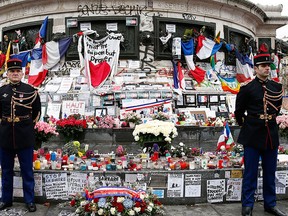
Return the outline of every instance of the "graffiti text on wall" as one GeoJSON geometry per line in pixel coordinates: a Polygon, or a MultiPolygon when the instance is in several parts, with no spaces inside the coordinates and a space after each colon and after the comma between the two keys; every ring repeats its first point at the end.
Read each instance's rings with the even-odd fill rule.
{"type": "Polygon", "coordinates": [[[196,16],[192,15],[193,14],[183,13],[182,16],[184,19],[189,20],[196,20],[196,16]]]}
{"type": "Polygon", "coordinates": [[[128,16],[135,15],[139,15],[143,13],[144,12],[142,11],[147,9],[147,6],[133,5],[134,6],[128,5],[121,5],[108,7],[108,6],[101,4],[91,4],[89,5],[78,5],[78,9],[77,9],[79,13],[79,17],[83,16],[98,15],[108,15],[110,11],[111,12],[115,14],[113,15],[124,15],[128,16]]]}

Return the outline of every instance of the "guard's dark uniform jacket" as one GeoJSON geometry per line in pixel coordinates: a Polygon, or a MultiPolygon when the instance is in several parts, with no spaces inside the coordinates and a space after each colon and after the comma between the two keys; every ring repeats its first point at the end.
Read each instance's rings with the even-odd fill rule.
{"type": "Polygon", "coordinates": [[[7,149],[21,149],[29,147],[33,147],[35,144],[35,137],[34,128],[35,124],[39,117],[41,112],[41,104],[39,95],[36,89],[32,86],[22,82],[15,84],[6,84],[0,88],[0,117],[1,121],[0,130],[0,140],[1,138],[0,147],[7,149]]]}
{"type": "Polygon", "coordinates": [[[276,122],[276,117],[279,113],[281,107],[282,101],[282,85],[271,80],[262,81],[257,77],[247,84],[241,87],[236,99],[235,116],[236,120],[240,126],[242,126],[240,133],[238,137],[238,143],[242,144],[245,146],[255,147],[257,149],[261,150],[270,149],[274,149],[278,147],[279,143],[278,126],[276,122]]]}

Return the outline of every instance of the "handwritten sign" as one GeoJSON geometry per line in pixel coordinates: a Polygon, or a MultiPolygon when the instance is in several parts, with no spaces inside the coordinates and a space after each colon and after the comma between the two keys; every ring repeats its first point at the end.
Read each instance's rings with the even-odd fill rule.
{"type": "Polygon", "coordinates": [[[68,197],[68,188],[67,173],[53,173],[51,174],[44,174],[44,185],[47,199],[65,199],[65,201],[68,197]]]}
{"type": "Polygon", "coordinates": [[[47,107],[47,111],[46,114],[51,117],[52,116],[57,119],[59,119],[61,107],[61,104],[59,103],[48,103],[47,107]]]}
{"type": "Polygon", "coordinates": [[[207,180],[207,201],[210,203],[223,202],[223,198],[225,191],[225,179],[219,179],[215,180],[207,180]]]}
{"type": "Polygon", "coordinates": [[[64,117],[65,113],[67,117],[68,116],[74,114],[78,114],[85,115],[85,101],[69,101],[67,100],[62,102],[62,117],[64,117]]]}
{"type": "Polygon", "coordinates": [[[69,176],[68,181],[69,189],[68,194],[74,194],[83,192],[83,190],[87,185],[87,178],[86,174],[82,173],[76,173],[74,172],[69,176]]]}
{"type": "Polygon", "coordinates": [[[185,177],[185,197],[201,197],[201,174],[186,174],[185,177]]]}

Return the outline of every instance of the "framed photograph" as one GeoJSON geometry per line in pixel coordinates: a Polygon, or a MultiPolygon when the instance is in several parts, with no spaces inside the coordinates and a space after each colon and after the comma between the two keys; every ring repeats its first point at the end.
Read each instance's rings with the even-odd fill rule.
{"type": "Polygon", "coordinates": [[[175,106],[176,108],[180,108],[185,107],[184,104],[184,97],[180,95],[179,96],[175,102],[175,106]]]}
{"type": "Polygon", "coordinates": [[[219,95],[219,98],[220,102],[226,102],[226,95],[219,95]]]}
{"type": "Polygon", "coordinates": [[[137,99],[138,97],[138,93],[136,92],[127,92],[126,94],[126,98],[129,99],[137,99]]]}
{"type": "Polygon", "coordinates": [[[201,120],[202,121],[206,121],[207,119],[206,113],[207,112],[203,111],[193,110],[195,111],[190,111],[190,112],[193,118],[193,115],[195,119],[199,121],[201,120]]]}
{"type": "Polygon", "coordinates": [[[94,116],[96,117],[97,116],[103,116],[107,115],[108,111],[107,113],[107,108],[103,108],[105,107],[101,108],[95,108],[94,116]]]}
{"type": "Polygon", "coordinates": [[[148,99],[149,97],[149,92],[139,92],[138,95],[139,99],[148,99]]]}
{"type": "Polygon", "coordinates": [[[228,112],[228,110],[226,104],[220,104],[219,108],[219,112],[228,112]]]}
{"type": "Polygon", "coordinates": [[[192,80],[185,80],[185,89],[188,90],[193,90],[194,89],[194,85],[192,80]]]}
{"type": "Polygon", "coordinates": [[[196,95],[194,94],[188,94],[186,95],[185,96],[185,104],[190,105],[196,105],[196,95]]]}
{"type": "Polygon", "coordinates": [[[103,102],[103,106],[113,106],[114,104],[114,100],[108,100],[110,101],[105,101],[103,102]]]}
{"type": "Polygon", "coordinates": [[[118,92],[116,93],[115,94],[115,98],[116,100],[125,99],[126,97],[126,93],[118,92]]]}
{"type": "Polygon", "coordinates": [[[211,111],[213,111],[218,112],[219,110],[218,109],[219,105],[217,104],[210,104],[209,107],[211,111]]]}
{"type": "Polygon", "coordinates": [[[208,95],[206,94],[198,94],[197,97],[197,101],[199,104],[203,104],[208,103],[208,95]]]}
{"type": "Polygon", "coordinates": [[[61,95],[57,94],[54,94],[53,97],[53,102],[60,102],[61,100],[61,95]]]}
{"type": "Polygon", "coordinates": [[[40,99],[41,103],[46,103],[47,101],[47,94],[40,94],[40,99]]]}
{"type": "Polygon", "coordinates": [[[219,101],[219,95],[209,95],[209,103],[218,103],[219,101]]]}
{"type": "Polygon", "coordinates": [[[161,92],[153,91],[151,91],[150,94],[150,99],[160,99],[161,97],[161,92]]]}

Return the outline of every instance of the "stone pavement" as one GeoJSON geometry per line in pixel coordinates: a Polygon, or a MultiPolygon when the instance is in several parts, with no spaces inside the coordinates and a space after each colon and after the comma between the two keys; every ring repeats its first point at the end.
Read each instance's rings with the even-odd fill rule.
{"type": "MultiPolygon", "coordinates": [[[[222,204],[224,203],[206,204],[208,203],[203,204],[189,205],[190,206],[182,205],[165,205],[166,216],[234,216],[241,215],[241,202],[228,203],[222,204]]],[[[0,211],[0,216],[6,216],[4,215],[15,216],[23,216],[21,215],[30,216],[68,216],[71,211],[71,208],[62,206],[58,204],[54,203],[46,204],[37,204],[37,212],[31,213],[30,212],[24,213],[25,209],[25,204],[18,202],[14,203],[12,210],[16,213],[0,211]],[[22,214],[20,213],[22,209],[22,214]]],[[[257,202],[254,207],[253,216],[268,216],[272,214],[264,213],[263,202],[257,202]]],[[[288,200],[282,200],[277,202],[277,205],[288,215],[288,200]]]]}

